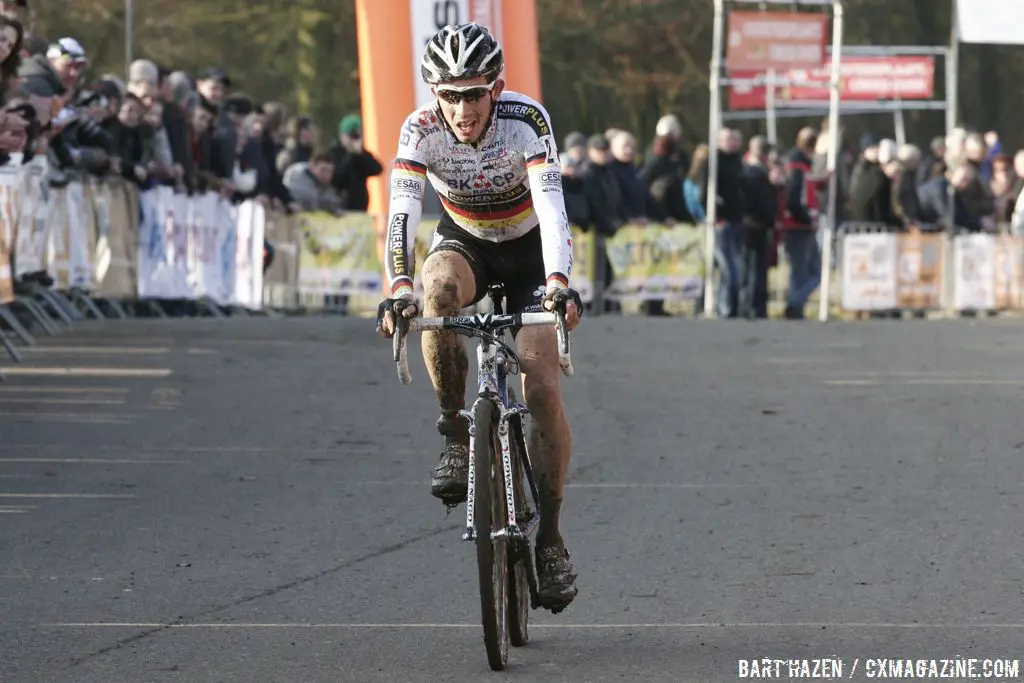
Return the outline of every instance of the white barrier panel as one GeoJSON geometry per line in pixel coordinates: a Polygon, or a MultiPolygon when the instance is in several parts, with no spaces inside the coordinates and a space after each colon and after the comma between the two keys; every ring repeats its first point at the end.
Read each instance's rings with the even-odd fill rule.
{"type": "Polygon", "coordinates": [[[953,243],[954,273],[954,307],[958,310],[990,310],[996,308],[996,281],[995,260],[996,242],[993,236],[985,234],[956,235],[953,243]]]}
{"type": "Polygon", "coordinates": [[[897,278],[898,244],[896,235],[879,233],[855,233],[845,235],[843,240],[842,287],[842,306],[848,310],[888,310],[897,308],[897,278]]]}
{"type": "Polygon", "coordinates": [[[48,199],[51,193],[42,180],[45,169],[45,158],[40,158],[21,168],[22,190],[22,207],[19,213],[17,238],[15,250],[15,276],[19,278],[25,274],[42,271],[46,268],[46,262],[51,231],[51,225],[48,219],[49,212],[48,199]]]}
{"type": "Polygon", "coordinates": [[[263,252],[266,228],[266,213],[264,207],[253,202],[246,202],[238,207],[237,234],[237,243],[235,266],[235,282],[233,304],[251,308],[259,308],[262,304],[263,280],[263,252]]]}
{"type": "Polygon", "coordinates": [[[199,299],[205,297],[220,305],[237,304],[252,308],[262,306],[262,254],[265,213],[249,201],[236,208],[213,192],[191,197],[174,193],[170,188],[160,187],[140,193],[141,222],[138,249],[138,298],[179,299],[199,299]],[[244,238],[239,239],[239,231],[245,232],[244,238]]]}
{"type": "Polygon", "coordinates": [[[87,290],[93,289],[93,259],[95,234],[94,215],[91,205],[86,200],[84,184],[72,181],[67,187],[64,198],[67,203],[66,213],[67,217],[66,225],[68,232],[66,241],[67,249],[67,271],[66,280],[55,275],[55,285],[58,289],[69,288],[79,288],[87,290]]]}

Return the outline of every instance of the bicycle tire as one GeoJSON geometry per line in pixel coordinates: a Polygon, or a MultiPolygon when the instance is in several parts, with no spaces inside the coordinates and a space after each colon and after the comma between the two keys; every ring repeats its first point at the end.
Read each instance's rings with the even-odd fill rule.
{"type": "MultiPolygon", "coordinates": [[[[532,549],[529,539],[524,537],[509,544],[509,565],[512,569],[509,578],[509,622],[510,642],[513,647],[522,647],[529,642],[528,622],[531,607],[530,574],[532,567],[532,549]]],[[[524,482],[525,472],[522,459],[525,440],[521,415],[509,419],[509,434],[511,465],[517,521],[521,523],[528,521],[526,517],[527,502],[524,482]]],[[[509,405],[516,403],[514,391],[509,388],[509,405]]]]}
{"type": "Polygon", "coordinates": [[[509,640],[508,615],[508,556],[506,539],[491,539],[491,531],[506,527],[505,499],[502,493],[502,469],[497,460],[501,452],[497,432],[497,407],[491,400],[479,400],[474,409],[474,471],[475,485],[474,518],[484,640],[489,665],[492,670],[499,671],[504,669],[507,663],[509,640]]]}

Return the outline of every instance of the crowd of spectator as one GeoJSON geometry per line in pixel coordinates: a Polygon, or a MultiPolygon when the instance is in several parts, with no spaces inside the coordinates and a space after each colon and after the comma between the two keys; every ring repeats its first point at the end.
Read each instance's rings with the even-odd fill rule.
{"type": "MultiPolygon", "coordinates": [[[[62,37],[51,42],[32,34],[28,0],[0,0],[0,163],[27,163],[44,156],[49,184],[57,187],[82,174],[122,178],[144,190],[163,185],[188,195],[213,191],[235,204],[249,199],[282,212],[321,210],[337,213],[367,211],[367,179],[382,172],[381,162],[363,146],[360,116],[344,116],[331,140],[324,141],[309,115],[291,116],[285,103],[259,100],[235,89],[226,70],[212,67],[194,75],[142,58],[131,63],[126,80],[114,74],[92,75],[86,49],[73,36],[62,37]]],[[[25,278],[47,284],[48,275],[38,272],[25,278]]],[[[265,267],[274,256],[267,243],[265,267]]]]}
{"type": "MultiPolygon", "coordinates": [[[[781,251],[789,266],[784,318],[802,320],[808,300],[818,288],[822,275],[820,227],[827,216],[830,175],[827,171],[829,134],[826,119],[820,129],[803,127],[789,150],[778,149],[759,134],[746,141],[738,130],[724,128],[716,141],[719,161],[717,181],[715,267],[718,273],[715,308],[718,317],[766,318],[768,314],[768,276],[781,251]]],[[[1004,153],[997,133],[956,128],[948,136],[934,138],[925,153],[914,144],[898,145],[894,140],[862,135],[857,151],[844,148],[841,130],[836,170],[836,224],[865,223],[887,226],[891,231],[930,231],[954,229],[968,232],[1005,230],[1024,237],[1024,150],[1010,158],[1004,153]]],[[[699,144],[690,153],[685,149],[679,119],[669,114],[658,122],[652,143],[640,162],[635,135],[614,129],[589,137],[574,131],[563,140],[562,170],[567,212],[573,224],[610,238],[625,224],[704,223],[708,188],[709,145],[699,144]]],[[[661,302],[646,303],[644,311],[652,315],[665,314],[661,302]]],[[[607,266],[605,284],[610,284],[613,276],[607,266]]]]}

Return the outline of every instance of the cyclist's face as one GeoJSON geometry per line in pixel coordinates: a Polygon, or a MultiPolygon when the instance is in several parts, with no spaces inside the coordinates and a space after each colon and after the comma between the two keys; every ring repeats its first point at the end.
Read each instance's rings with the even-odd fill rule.
{"type": "Polygon", "coordinates": [[[444,117],[460,141],[466,143],[476,142],[483,134],[489,117],[493,101],[500,95],[505,83],[500,79],[489,85],[484,77],[472,78],[434,87],[434,91],[440,104],[444,117]]]}

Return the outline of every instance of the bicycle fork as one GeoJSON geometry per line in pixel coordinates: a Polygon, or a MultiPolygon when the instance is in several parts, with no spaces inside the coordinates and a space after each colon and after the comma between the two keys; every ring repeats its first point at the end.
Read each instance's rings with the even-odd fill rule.
{"type": "MultiPolygon", "coordinates": [[[[510,447],[511,438],[508,419],[508,414],[521,414],[522,410],[518,408],[508,411],[498,402],[494,402],[500,412],[497,428],[501,452],[501,467],[503,487],[507,518],[509,522],[504,528],[490,532],[491,540],[500,538],[521,539],[533,528],[536,519],[530,520],[525,533],[519,526],[516,514],[516,505],[510,447]]],[[[467,516],[466,529],[461,539],[473,542],[476,538],[474,510],[475,504],[475,485],[476,481],[475,458],[476,425],[473,416],[476,411],[462,411],[469,421],[470,440],[469,444],[470,454],[467,481],[467,516]]],[[[492,491],[492,496],[497,495],[497,491],[492,491]]],[[[484,397],[477,400],[491,400],[484,397]]]]}

